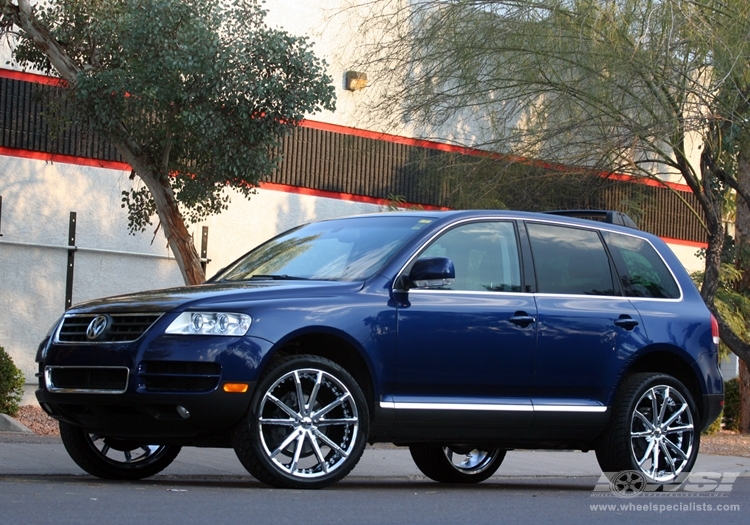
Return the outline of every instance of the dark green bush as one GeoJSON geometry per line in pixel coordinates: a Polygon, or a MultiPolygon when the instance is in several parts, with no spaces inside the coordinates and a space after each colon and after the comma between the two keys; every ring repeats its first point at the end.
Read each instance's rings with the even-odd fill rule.
{"type": "Polygon", "coordinates": [[[12,360],[3,347],[0,347],[0,413],[15,416],[18,414],[19,406],[23,393],[23,388],[25,381],[22,371],[16,367],[12,360]]]}
{"type": "Polygon", "coordinates": [[[723,417],[724,429],[729,430],[738,431],[740,422],[740,402],[739,381],[738,377],[725,382],[725,402],[723,412],[723,417]]]}

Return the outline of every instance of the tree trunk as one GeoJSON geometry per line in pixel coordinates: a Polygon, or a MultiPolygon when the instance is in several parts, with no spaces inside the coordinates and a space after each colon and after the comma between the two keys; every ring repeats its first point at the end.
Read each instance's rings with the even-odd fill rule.
{"type": "MultiPolygon", "coordinates": [[[[738,269],[742,271],[742,277],[737,286],[737,291],[746,294],[750,294],[750,208],[746,200],[738,196],[735,223],[736,265],[738,269]]],[[[740,432],[745,433],[750,430],[750,374],[747,367],[748,359],[742,360],[739,365],[740,375],[740,432]]],[[[750,160],[746,154],[745,148],[741,148],[738,158],[738,165],[737,182],[739,187],[750,188],[750,160]]]]}
{"type": "Polygon", "coordinates": [[[739,365],[739,390],[740,396],[739,419],[739,431],[744,434],[750,432],[750,404],[748,401],[748,396],[750,393],[750,372],[745,362],[740,360],[739,365]]]}
{"type": "MultiPolygon", "coordinates": [[[[140,154],[140,147],[130,136],[124,126],[120,124],[117,137],[109,137],[120,153],[147,186],[155,202],[157,212],[162,228],[179,267],[185,284],[194,285],[204,282],[205,275],[191,235],[187,229],[176,198],[168,180],[164,176],[160,177],[153,166],[158,166],[157,162],[152,163],[140,154]]],[[[0,0],[0,6],[3,10],[3,15],[13,20],[14,24],[23,29],[28,36],[47,57],[60,76],[74,89],[81,66],[75,63],[68,55],[65,49],[51,36],[46,28],[35,19],[28,0],[19,0],[17,6],[9,0],[0,0]]]]}

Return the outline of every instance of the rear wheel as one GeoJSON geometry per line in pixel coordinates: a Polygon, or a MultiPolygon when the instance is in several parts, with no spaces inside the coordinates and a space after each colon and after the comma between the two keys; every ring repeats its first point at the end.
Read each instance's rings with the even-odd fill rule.
{"type": "Polygon", "coordinates": [[[477,483],[486,480],[496,472],[504,459],[506,451],[499,449],[480,449],[469,446],[445,446],[430,444],[414,444],[409,447],[412,458],[421,472],[433,480],[444,483],[477,483]]]}
{"type": "Polygon", "coordinates": [[[100,478],[130,480],[140,479],[152,476],[160,472],[170,465],[179,453],[182,447],[171,445],[150,445],[128,440],[107,437],[88,432],[84,429],[61,421],[59,423],[61,438],[66,450],[77,465],[87,472],[100,478]]]}
{"type": "Polygon", "coordinates": [[[616,473],[626,471],[638,471],[649,481],[657,483],[671,483],[681,475],[690,472],[697,458],[700,443],[699,418],[695,404],[689,391],[681,382],[669,375],[649,373],[639,373],[628,377],[624,382],[617,397],[608,426],[596,450],[597,459],[604,472],[616,473]]]}
{"type": "Polygon", "coordinates": [[[319,488],[335,483],[347,475],[358,462],[365,448],[369,427],[368,408],[362,391],[350,374],[336,363],[317,356],[291,356],[274,362],[258,385],[247,415],[239,425],[234,436],[235,452],[246,469],[259,480],[270,485],[285,488],[319,488]]]}

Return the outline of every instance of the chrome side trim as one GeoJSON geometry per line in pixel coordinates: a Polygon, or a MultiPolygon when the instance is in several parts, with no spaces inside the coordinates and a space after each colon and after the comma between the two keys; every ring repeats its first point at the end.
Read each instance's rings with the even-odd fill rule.
{"type": "Polygon", "coordinates": [[[121,394],[125,393],[129,379],[129,368],[125,367],[91,366],[46,366],[44,372],[45,382],[45,386],[48,391],[54,393],[76,393],[99,394],[121,394]],[[125,370],[125,387],[121,390],[116,390],[108,389],[104,390],[100,389],[59,388],[54,386],[52,379],[52,371],[56,369],[107,369],[112,370],[116,369],[125,370]]]}
{"type": "Polygon", "coordinates": [[[478,411],[515,412],[552,412],[575,413],[604,413],[609,409],[605,406],[565,405],[529,405],[497,404],[455,403],[424,403],[381,401],[379,408],[393,410],[455,410],[478,411]]]}
{"type": "Polygon", "coordinates": [[[534,412],[562,412],[585,413],[603,413],[607,411],[607,406],[593,406],[571,405],[534,405],[534,412]]]}

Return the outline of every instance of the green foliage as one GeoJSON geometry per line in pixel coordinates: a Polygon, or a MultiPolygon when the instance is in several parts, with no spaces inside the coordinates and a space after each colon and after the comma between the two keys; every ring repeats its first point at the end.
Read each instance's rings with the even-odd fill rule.
{"type": "Polygon", "coordinates": [[[19,408],[19,404],[22,398],[25,380],[22,371],[16,367],[12,360],[3,347],[0,347],[0,413],[6,414],[12,416],[17,415],[19,408]]]}
{"type": "MultiPolygon", "coordinates": [[[[735,285],[742,278],[742,273],[732,263],[722,263],[720,270],[720,279],[719,286],[714,303],[721,316],[736,335],[745,341],[750,341],[750,297],[735,290],[735,285]]],[[[702,285],[704,272],[695,272],[691,276],[698,287],[702,285]]],[[[725,356],[729,352],[723,343],[720,346],[720,355],[725,356]]]]}
{"type": "Polygon", "coordinates": [[[726,430],[738,431],[740,422],[740,400],[739,379],[735,378],[724,383],[725,393],[725,402],[723,412],[723,423],[726,430]]]}
{"type": "MultiPolygon", "coordinates": [[[[188,221],[194,222],[226,208],[229,200],[224,190],[229,186],[249,197],[253,186],[269,174],[281,159],[277,154],[282,137],[307,114],[334,107],[334,90],[324,62],[316,57],[308,40],[265,25],[266,12],[256,0],[53,0],[36,5],[36,14],[81,69],[66,101],[67,115],[92,126],[105,137],[117,139],[126,135],[136,143],[139,154],[160,177],[169,180],[188,221]]],[[[129,208],[130,231],[144,230],[154,209],[153,199],[145,189],[137,188],[124,192],[123,203],[129,208]]],[[[45,55],[31,42],[22,38],[13,58],[22,66],[33,66],[54,73],[45,55]]]]}

